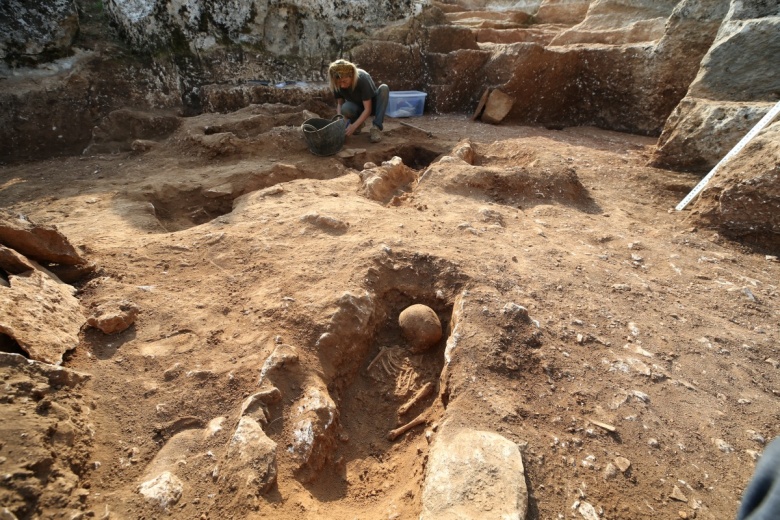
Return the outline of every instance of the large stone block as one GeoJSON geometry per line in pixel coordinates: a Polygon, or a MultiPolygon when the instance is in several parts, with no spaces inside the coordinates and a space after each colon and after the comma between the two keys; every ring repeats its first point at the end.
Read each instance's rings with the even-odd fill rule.
{"type": "Polygon", "coordinates": [[[504,119],[511,110],[515,100],[510,96],[497,89],[490,91],[481,119],[482,121],[493,124],[498,124],[504,119]]]}

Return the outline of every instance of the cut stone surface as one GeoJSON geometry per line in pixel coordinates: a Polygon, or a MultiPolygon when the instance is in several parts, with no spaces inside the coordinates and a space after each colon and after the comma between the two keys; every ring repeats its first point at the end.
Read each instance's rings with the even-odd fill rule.
{"type": "Polygon", "coordinates": [[[510,112],[514,103],[514,99],[510,96],[497,89],[493,89],[489,94],[481,120],[487,123],[496,124],[500,123],[510,112]]]}
{"type": "Polygon", "coordinates": [[[473,518],[488,519],[525,519],[528,507],[528,496],[521,454],[516,444],[496,433],[464,429],[448,432],[445,424],[431,449],[425,475],[422,494],[422,510],[419,520],[436,520],[473,518]]]}

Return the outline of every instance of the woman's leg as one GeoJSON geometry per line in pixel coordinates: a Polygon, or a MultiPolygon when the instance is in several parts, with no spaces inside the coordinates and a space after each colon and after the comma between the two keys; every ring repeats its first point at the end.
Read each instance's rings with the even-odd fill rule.
{"type": "Polygon", "coordinates": [[[374,117],[373,121],[373,125],[383,131],[383,122],[388,104],[389,100],[389,96],[390,88],[385,84],[383,84],[378,87],[377,95],[372,99],[374,117]]]}
{"type": "Polygon", "coordinates": [[[360,115],[363,111],[363,107],[356,104],[350,101],[344,101],[341,108],[341,114],[347,119],[351,121],[355,121],[360,115]]]}

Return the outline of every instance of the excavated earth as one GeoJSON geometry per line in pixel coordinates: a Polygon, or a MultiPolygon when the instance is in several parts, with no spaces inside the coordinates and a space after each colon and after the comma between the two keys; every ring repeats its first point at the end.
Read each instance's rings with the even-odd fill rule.
{"type": "MultiPolygon", "coordinates": [[[[686,223],[686,213],[672,210],[700,178],[648,166],[656,140],[587,127],[557,129],[479,123],[459,114],[388,120],[382,142],[371,144],[366,133],[348,138],[340,154],[323,158],[310,153],[298,126],[311,114],[295,106],[257,105],[234,112],[177,119],[170,137],[133,143],[133,150],[1,166],[0,205],[38,225],[55,225],[95,270],[72,282],[86,321],[60,367],[26,360],[23,346],[5,334],[0,369],[3,379],[0,430],[0,504],[5,518],[275,518],[413,519],[421,516],[430,451],[441,432],[463,430],[498,433],[520,448],[528,493],[527,518],[732,518],[764,444],[780,433],[780,353],[780,262],[686,223]],[[434,309],[445,333],[430,351],[412,352],[397,323],[400,312],[415,303],[434,309]],[[243,460],[235,445],[252,423],[262,426],[274,465],[243,460]],[[85,323],[112,302],[136,319],[127,329],[109,335],[85,323]],[[149,492],[156,477],[167,473],[172,493],[149,492]],[[313,445],[300,441],[307,423],[317,436],[313,445]],[[393,436],[389,433],[420,415],[421,423],[393,436]]],[[[477,503],[486,518],[503,504],[477,503]]],[[[11,288],[27,275],[5,275],[11,288]]]]}

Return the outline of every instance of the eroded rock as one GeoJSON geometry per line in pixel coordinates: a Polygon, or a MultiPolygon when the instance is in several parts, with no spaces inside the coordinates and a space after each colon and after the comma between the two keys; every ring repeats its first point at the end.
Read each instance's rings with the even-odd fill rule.
{"type": "Polygon", "coordinates": [[[312,380],[303,395],[291,408],[295,412],[291,419],[294,425],[290,451],[297,461],[299,475],[303,481],[313,481],[332,456],[336,441],[335,433],[338,414],[338,409],[321,381],[312,380]]]}
{"type": "Polygon", "coordinates": [[[3,210],[0,214],[0,242],[31,259],[41,262],[48,262],[69,265],[77,265],[86,263],[86,261],[69,242],[67,238],[54,227],[35,224],[27,219],[3,210]]]}
{"type": "Polygon", "coordinates": [[[395,156],[388,161],[385,161],[379,166],[363,170],[360,174],[362,184],[360,190],[361,194],[370,199],[385,203],[389,202],[399,189],[414,181],[416,178],[415,172],[405,165],[400,157],[395,156]]]}
{"type": "Polygon", "coordinates": [[[733,3],[717,33],[715,40],[702,60],[700,68],[685,97],[666,122],[652,161],[653,165],[689,170],[704,171],[714,166],[750,129],[769,109],[776,100],[780,79],[772,67],[756,66],[761,63],[770,63],[780,52],[780,40],[776,36],[780,30],[780,19],[777,15],[777,9],[764,2],[748,3],[733,3]]]}
{"type": "Polygon", "coordinates": [[[242,416],[229,443],[224,465],[224,475],[229,484],[235,486],[239,496],[254,496],[267,492],[275,482],[277,473],[276,462],[276,443],[267,436],[258,422],[251,417],[242,416]]]}
{"type": "Polygon", "coordinates": [[[97,306],[87,320],[88,325],[98,329],[107,334],[113,334],[121,332],[130,327],[134,322],[140,310],[138,306],[132,302],[127,300],[119,301],[107,301],[97,306]]]}
{"type": "Polygon", "coordinates": [[[40,2],[33,0],[8,0],[0,4],[0,60],[24,64],[49,61],[53,57],[67,55],[79,29],[79,23],[76,4],[69,0],[54,0],[47,2],[40,2]]]}
{"type": "Polygon", "coordinates": [[[79,302],[73,295],[74,289],[70,286],[58,282],[37,269],[21,275],[9,275],[10,287],[0,289],[0,305],[5,311],[0,318],[0,332],[13,338],[32,359],[59,365],[62,361],[64,353],[75,348],[79,341],[78,334],[85,321],[79,302]]]}
{"type": "Polygon", "coordinates": [[[770,252],[780,252],[780,172],[777,167],[777,159],[780,155],[780,124],[775,124],[755,138],[742,153],[732,160],[710,180],[692,206],[691,220],[703,226],[715,229],[724,236],[743,241],[770,252]]]}
{"type": "Polygon", "coordinates": [[[2,450],[0,459],[3,470],[3,507],[7,513],[4,518],[27,518],[32,510],[42,517],[52,518],[67,512],[69,517],[74,517],[84,507],[79,498],[84,490],[80,488],[80,479],[84,477],[91,456],[94,428],[89,422],[90,402],[83,397],[84,390],[82,385],[92,376],[62,367],[30,360],[21,355],[0,352],[0,379],[3,383],[2,409],[4,416],[0,423],[0,446],[2,450]],[[47,468],[42,472],[31,471],[30,468],[47,468]]]}
{"type": "Polygon", "coordinates": [[[148,500],[157,504],[160,508],[165,509],[176,504],[181,497],[183,490],[183,483],[174,475],[170,471],[166,471],[152,479],[142,483],[138,488],[138,492],[148,500]]]}

